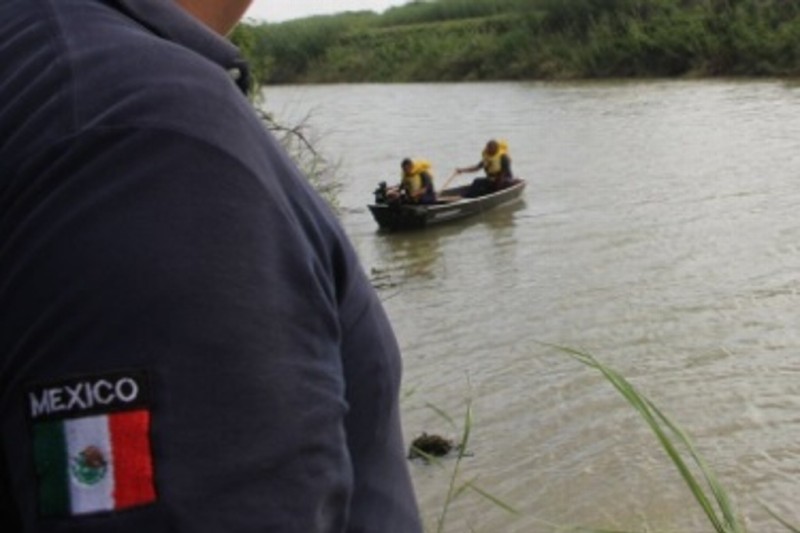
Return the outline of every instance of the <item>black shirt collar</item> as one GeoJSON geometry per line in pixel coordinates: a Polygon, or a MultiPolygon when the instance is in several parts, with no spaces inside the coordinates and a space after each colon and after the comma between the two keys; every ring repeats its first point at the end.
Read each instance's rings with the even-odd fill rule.
{"type": "Polygon", "coordinates": [[[219,65],[230,73],[241,90],[247,94],[250,87],[250,75],[249,68],[237,49],[231,42],[212,31],[185,11],[172,0],[109,0],[112,5],[157,35],[190,49],[219,65]]]}

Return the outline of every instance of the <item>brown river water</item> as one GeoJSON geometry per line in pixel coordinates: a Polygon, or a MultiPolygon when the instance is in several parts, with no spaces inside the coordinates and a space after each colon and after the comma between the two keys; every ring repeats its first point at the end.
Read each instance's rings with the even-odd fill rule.
{"type": "MultiPolygon", "coordinates": [[[[323,153],[340,162],[342,220],[393,321],[404,358],[403,420],[407,441],[426,431],[458,439],[469,402],[473,412],[468,452],[460,466],[459,482],[468,481],[519,511],[514,515],[473,491],[463,492],[450,508],[444,531],[495,533],[564,531],[569,525],[635,531],[698,533],[713,530],[645,422],[597,372],[580,364],[550,344],[585,350],[622,373],[689,434],[730,494],[751,533],[786,531],[765,512],[762,501],[791,523],[800,521],[800,85],[779,81],[530,83],[287,86],[266,88],[266,107],[287,124],[306,118],[323,153]],[[378,181],[397,182],[402,157],[430,159],[439,185],[446,181],[456,166],[474,165],[490,136],[508,140],[516,174],[529,180],[523,201],[466,222],[410,234],[381,234],[366,208],[378,181]]],[[[456,461],[450,457],[439,466],[410,463],[427,529],[435,532],[456,461]]]]}

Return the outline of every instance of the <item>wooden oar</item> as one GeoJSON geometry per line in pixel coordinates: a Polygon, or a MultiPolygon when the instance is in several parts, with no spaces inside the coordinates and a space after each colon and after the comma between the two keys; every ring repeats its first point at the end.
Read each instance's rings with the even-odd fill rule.
{"type": "Polygon", "coordinates": [[[448,179],[440,189],[441,190],[445,190],[451,181],[458,175],[459,175],[459,172],[456,170],[448,179]]]}
{"type": "Polygon", "coordinates": [[[456,176],[460,174],[457,169],[448,179],[440,189],[439,188],[440,193],[437,193],[438,200],[445,203],[454,202],[462,199],[462,196],[438,196],[441,192],[446,190],[447,187],[450,183],[456,176]]]}

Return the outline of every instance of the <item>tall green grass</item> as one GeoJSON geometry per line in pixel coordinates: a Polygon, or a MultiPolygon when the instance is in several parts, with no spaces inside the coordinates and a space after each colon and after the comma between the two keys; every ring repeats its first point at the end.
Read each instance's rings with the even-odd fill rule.
{"type": "Polygon", "coordinates": [[[654,433],[662,447],[678,470],[685,483],[717,533],[744,533],[745,529],[726,491],[717,479],[713,471],[696,449],[687,435],[647,398],[639,392],[621,375],[611,368],[601,363],[590,354],[565,347],[558,348],[588,367],[598,370],[642,417],[654,433]],[[699,470],[699,476],[694,470],[699,470]]]}
{"type": "MultiPolygon", "coordinates": [[[[698,506],[707,518],[710,530],[719,533],[747,533],[742,516],[713,470],[697,449],[686,432],[617,371],[586,352],[567,347],[545,344],[546,346],[567,354],[584,365],[598,371],[642,418],[655,435],[657,440],[679,473],[698,506]]],[[[468,490],[479,495],[496,507],[513,514],[519,514],[518,510],[477,485],[474,478],[463,482],[463,464],[475,426],[473,415],[473,402],[471,394],[466,405],[464,419],[460,429],[461,436],[456,447],[458,453],[450,474],[446,497],[436,522],[436,533],[443,533],[449,518],[451,505],[468,490]]],[[[558,525],[550,522],[528,517],[528,519],[552,530],[576,533],[632,533],[627,531],[558,525]]],[[[766,504],[760,503],[774,520],[790,533],[800,533],[800,529],[780,516],[766,504]]],[[[457,423],[447,412],[431,404],[425,404],[455,430],[459,430],[457,423]]],[[[440,458],[431,456],[418,448],[416,454],[425,458],[427,462],[446,468],[446,463],[440,458]]]]}
{"type": "MultiPolygon", "coordinates": [[[[489,502],[494,506],[512,514],[520,514],[514,507],[477,485],[476,478],[462,480],[462,471],[464,464],[464,460],[468,455],[468,448],[473,431],[474,423],[472,397],[468,396],[460,432],[460,437],[455,445],[456,455],[454,463],[450,472],[446,496],[435,525],[435,533],[444,533],[452,504],[467,492],[473,492],[489,502]]],[[[458,425],[454,419],[445,411],[432,404],[428,403],[426,406],[447,422],[453,430],[459,430],[458,425]]],[[[446,468],[445,462],[442,458],[433,456],[418,448],[414,448],[415,455],[425,458],[427,463],[446,468]]]]}
{"type": "MultiPolygon", "coordinates": [[[[747,533],[739,512],[733,504],[724,486],[720,483],[712,469],[695,447],[686,433],[654,404],[617,371],[599,361],[589,353],[562,346],[550,346],[566,353],[583,364],[600,372],[605,378],[640,415],[653,432],[659,443],[675,466],[698,505],[705,514],[714,532],[721,533],[747,533]]],[[[772,517],[791,533],[800,533],[800,530],[779,516],[766,505],[762,504],[772,517]]]]}
{"type": "Polygon", "coordinates": [[[792,524],[791,524],[776,513],[767,505],[762,503],[762,505],[773,518],[791,533],[800,533],[800,529],[792,524]]]}
{"type": "Polygon", "coordinates": [[[378,26],[387,27],[448,21],[488,17],[496,15],[526,11],[534,6],[536,2],[531,0],[451,0],[423,1],[417,0],[404,5],[388,9],[377,21],[378,26]]]}
{"type": "Polygon", "coordinates": [[[800,3],[781,0],[437,0],[417,1],[390,9],[381,15],[366,11],[248,27],[238,31],[253,64],[265,83],[519,79],[680,76],[790,76],[800,74],[800,3]]]}

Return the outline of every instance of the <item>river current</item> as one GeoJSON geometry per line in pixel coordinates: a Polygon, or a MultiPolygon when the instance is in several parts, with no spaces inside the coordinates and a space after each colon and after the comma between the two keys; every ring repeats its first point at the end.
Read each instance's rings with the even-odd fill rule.
{"type": "MultiPolygon", "coordinates": [[[[407,441],[426,431],[459,440],[468,404],[472,412],[470,441],[458,475],[519,512],[513,515],[472,489],[462,493],[449,509],[445,532],[558,532],[557,525],[640,531],[700,533],[713,530],[646,424],[597,371],[584,366],[553,345],[586,351],[617,370],[685,430],[729,492],[751,532],[783,531],[764,509],[761,501],[787,520],[800,526],[800,229],[800,86],[780,81],[639,81],[590,83],[504,83],[289,86],[265,88],[266,107],[287,125],[306,119],[319,150],[340,165],[342,221],[383,300],[396,331],[404,359],[403,420],[407,441]],[[439,186],[451,176],[454,167],[477,164],[483,144],[492,137],[508,140],[515,173],[529,181],[523,201],[462,223],[409,234],[381,234],[366,207],[379,180],[399,181],[399,163],[404,156],[431,160],[439,186]]],[[[449,457],[440,466],[411,462],[412,474],[427,528],[434,531],[456,462],[449,457]]]]}

